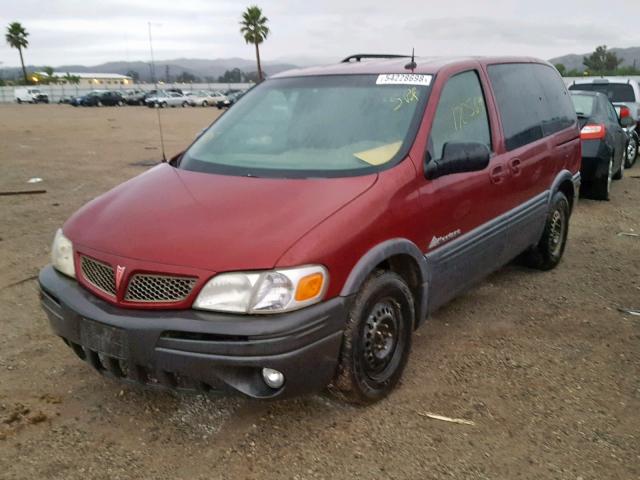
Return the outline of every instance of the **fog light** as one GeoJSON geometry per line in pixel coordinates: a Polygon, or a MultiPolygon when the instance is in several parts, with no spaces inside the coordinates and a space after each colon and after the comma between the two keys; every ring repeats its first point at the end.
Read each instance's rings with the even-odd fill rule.
{"type": "Polygon", "coordinates": [[[262,376],[265,383],[271,388],[277,389],[281,387],[284,383],[284,375],[280,372],[276,370],[268,368],[262,368],[262,376]]]}

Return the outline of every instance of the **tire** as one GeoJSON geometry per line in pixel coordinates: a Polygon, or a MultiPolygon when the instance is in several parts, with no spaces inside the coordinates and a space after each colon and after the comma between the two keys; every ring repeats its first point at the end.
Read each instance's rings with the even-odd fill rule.
{"type": "Polygon", "coordinates": [[[183,109],[184,108],[188,106],[188,102],[184,101],[182,104],[183,109]]]}
{"type": "Polygon", "coordinates": [[[166,108],[168,106],[167,102],[164,102],[160,103],[160,108],[166,108]]]}
{"type": "Polygon", "coordinates": [[[22,104],[22,100],[19,98],[16,99],[16,100],[18,104],[22,104]]]}
{"type": "Polygon", "coordinates": [[[202,107],[207,107],[208,105],[208,103],[205,99],[202,103],[202,107]]]}
{"type": "Polygon", "coordinates": [[[623,179],[626,160],[626,150],[625,152],[622,159],[621,160],[620,168],[613,174],[612,179],[614,180],[618,180],[623,179]]]}
{"type": "Polygon", "coordinates": [[[363,405],[373,403],[387,396],[394,388],[400,379],[409,356],[413,327],[415,323],[415,312],[413,295],[405,281],[397,273],[379,270],[373,273],[365,282],[357,295],[348,315],[337,371],[329,390],[348,402],[363,405]]]}
{"type": "Polygon", "coordinates": [[[101,101],[97,101],[96,106],[98,107],[102,107],[103,105],[101,101]]]}
{"type": "Polygon", "coordinates": [[[631,168],[635,164],[638,154],[638,136],[635,131],[632,134],[627,147],[625,159],[625,168],[631,168]]]}
{"type": "Polygon", "coordinates": [[[529,267],[545,271],[550,270],[556,267],[560,261],[565,249],[568,232],[570,213],[570,208],[569,203],[565,195],[561,192],[556,192],[553,197],[550,210],[546,219],[543,234],[538,244],[523,253],[522,259],[524,264],[529,267]]]}
{"type": "Polygon", "coordinates": [[[610,200],[611,183],[613,176],[613,155],[609,158],[608,169],[608,175],[604,177],[599,178],[594,181],[592,185],[591,192],[594,199],[606,201],[610,200]]]}
{"type": "Polygon", "coordinates": [[[124,104],[121,100],[117,102],[117,106],[122,107],[124,104]]]}

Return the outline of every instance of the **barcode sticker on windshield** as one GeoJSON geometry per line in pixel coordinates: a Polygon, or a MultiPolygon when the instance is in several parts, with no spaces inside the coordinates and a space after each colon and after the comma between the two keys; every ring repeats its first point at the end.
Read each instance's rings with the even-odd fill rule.
{"type": "Polygon", "coordinates": [[[420,74],[381,74],[377,77],[376,84],[381,85],[412,85],[429,86],[432,79],[432,75],[420,74]]]}

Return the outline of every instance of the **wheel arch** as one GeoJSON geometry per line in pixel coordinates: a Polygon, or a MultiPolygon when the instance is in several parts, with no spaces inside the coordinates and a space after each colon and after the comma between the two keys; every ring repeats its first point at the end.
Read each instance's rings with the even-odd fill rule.
{"type": "Polygon", "coordinates": [[[370,274],[377,269],[383,269],[393,271],[402,276],[411,289],[414,296],[416,314],[415,329],[425,320],[427,312],[427,283],[429,276],[428,265],[423,253],[416,244],[407,239],[401,238],[395,238],[383,242],[375,246],[364,254],[352,269],[341,291],[340,296],[348,296],[356,294],[370,274]]]}
{"type": "Polygon", "coordinates": [[[570,209],[572,212],[578,193],[578,186],[580,182],[580,173],[574,174],[567,170],[562,170],[555,178],[550,191],[549,200],[549,204],[550,204],[556,192],[561,192],[568,198],[570,209]]]}

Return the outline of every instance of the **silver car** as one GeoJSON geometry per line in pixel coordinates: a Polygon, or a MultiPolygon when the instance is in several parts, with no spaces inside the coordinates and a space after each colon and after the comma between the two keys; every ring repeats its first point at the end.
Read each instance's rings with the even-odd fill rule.
{"type": "Polygon", "coordinates": [[[189,105],[189,99],[180,93],[172,92],[160,91],[155,95],[146,99],[145,103],[150,107],[162,108],[171,107],[175,107],[180,106],[185,107],[189,105]]]}

